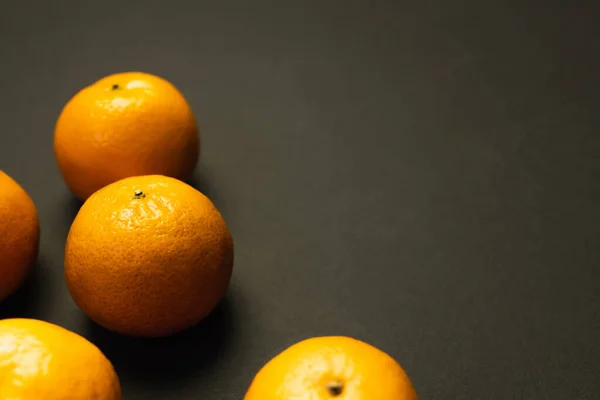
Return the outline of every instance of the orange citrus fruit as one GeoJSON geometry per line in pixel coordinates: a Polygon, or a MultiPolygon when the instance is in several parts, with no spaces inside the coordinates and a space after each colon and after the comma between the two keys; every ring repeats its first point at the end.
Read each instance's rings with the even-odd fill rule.
{"type": "Polygon", "coordinates": [[[5,173],[0,170],[0,301],[12,294],[24,281],[37,257],[38,252],[40,231],[37,210],[32,200],[23,188],[5,173]]]}
{"type": "Polygon", "coordinates": [[[317,337],[302,341],[290,347],[275,357],[260,370],[252,382],[244,400],[287,400],[291,399],[314,400],[417,400],[417,395],[407,375],[398,363],[386,353],[364,342],[346,337],[317,337]]]}
{"type": "Polygon", "coordinates": [[[199,134],[195,118],[188,103],[180,91],[165,79],[147,73],[129,72],[110,75],[79,91],[64,107],[55,126],[54,141],[55,156],[64,179],[74,195],[83,200],[102,187],[121,179],[132,176],[159,174],[185,180],[190,176],[196,166],[199,154],[199,134]]]}
{"type": "Polygon", "coordinates": [[[81,336],[51,323],[30,319],[6,319],[0,321],[0,399],[36,400],[46,399],[59,400],[121,400],[121,393],[119,380],[110,362],[97,347],[81,336]]]}
{"type": "Polygon", "coordinates": [[[65,252],[65,270],[67,285],[77,305],[96,322],[110,330],[134,336],[155,337],[169,335],[196,324],[212,311],[226,292],[233,268],[233,241],[224,219],[209,199],[191,186],[174,178],[154,175],[127,178],[111,184],[96,192],[84,203],[74,221],[68,235],[65,252]]]}

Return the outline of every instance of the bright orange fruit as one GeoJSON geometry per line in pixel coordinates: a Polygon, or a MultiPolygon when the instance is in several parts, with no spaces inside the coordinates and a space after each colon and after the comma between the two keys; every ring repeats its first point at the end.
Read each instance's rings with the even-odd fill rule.
{"type": "Polygon", "coordinates": [[[252,382],[244,400],[380,400],[417,400],[417,395],[407,375],[398,363],[384,352],[364,342],[346,337],[317,337],[302,341],[290,347],[275,357],[260,370],[252,382]]]}
{"type": "Polygon", "coordinates": [[[62,175],[75,196],[83,200],[102,187],[121,179],[132,176],[158,174],[170,176],[185,180],[190,176],[196,166],[199,154],[199,134],[195,118],[188,103],[180,91],[165,79],[147,73],[127,72],[108,76],[81,90],[64,107],[55,126],[54,141],[54,151],[62,175]]]}
{"type": "Polygon", "coordinates": [[[95,321],[108,329],[128,335],[151,337],[169,335],[196,324],[213,310],[225,293],[232,273],[233,259],[233,241],[224,219],[209,199],[191,186],[173,178],[157,175],[127,178],[109,185],[95,193],[83,204],[70,229],[65,250],[65,271],[68,288],[79,307],[95,321]]]}
{"type": "Polygon", "coordinates": [[[5,173],[0,170],[0,301],[12,294],[24,281],[36,259],[38,252],[40,231],[37,210],[32,200],[23,188],[5,173]]]}
{"type": "Polygon", "coordinates": [[[0,321],[0,399],[36,400],[48,399],[59,400],[121,400],[120,383],[111,363],[97,347],[79,335],[51,323],[30,319],[6,319],[0,321]]]}

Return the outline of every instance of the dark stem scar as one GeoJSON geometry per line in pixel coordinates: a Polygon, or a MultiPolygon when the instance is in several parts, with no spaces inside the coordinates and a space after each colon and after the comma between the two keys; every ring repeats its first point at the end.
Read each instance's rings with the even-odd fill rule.
{"type": "Polygon", "coordinates": [[[326,387],[328,391],[331,396],[336,397],[342,394],[343,390],[344,387],[342,382],[338,381],[332,381],[328,383],[327,383],[326,387]]]}

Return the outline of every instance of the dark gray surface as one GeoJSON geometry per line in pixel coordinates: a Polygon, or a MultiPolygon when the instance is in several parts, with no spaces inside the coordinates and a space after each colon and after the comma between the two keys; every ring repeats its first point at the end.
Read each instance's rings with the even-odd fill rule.
{"type": "Polygon", "coordinates": [[[340,2],[190,2],[185,5],[176,1],[28,2],[3,1],[0,6],[0,166],[28,189],[40,212],[42,235],[39,270],[23,290],[0,308],[0,316],[31,316],[55,322],[91,338],[113,361],[122,380],[125,399],[240,399],[259,366],[285,347],[308,336],[327,334],[353,335],[387,351],[407,369],[422,399],[600,399],[600,197],[599,30],[592,6],[557,5],[558,1],[509,1],[340,2]],[[202,164],[194,180],[225,214],[236,243],[236,265],[230,293],[215,315],[200,327],[175,338],[150,342],[122,338],[91,325],[70,299],[62,277],[63,249],[69,226],[77,207],[59,175],[52,153],[53,126],[64,103],[80,88],[109,73],[136,69],[161,75],[175,83],[187,96],[202,126],[202,164]]]}

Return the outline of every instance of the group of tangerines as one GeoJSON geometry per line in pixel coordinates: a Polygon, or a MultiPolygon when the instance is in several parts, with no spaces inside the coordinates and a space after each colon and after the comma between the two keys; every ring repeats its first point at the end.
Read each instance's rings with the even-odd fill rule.
{"type": "MultiPolygon", "coordinates": [[[[214,309],[226,292],[233,269],[233,241],[226,223],[217,209],[207,197],[185,182],[195,169],[200,149],[198,127],[190,106],[180,91],[165,79],[150,74],[133,72],[110,75],[79,91],[64,107],[54,128],[54,153],[64,180],[74,195],[84,202],[73,222],[66,240],[64,259],[64,275],[69,292],[80,309],[99,325],[119,334],[149,338],[171,335],[197,324],[214,309]]],[[[398,363],[384,352],[362,341],[342,336],[310,338],[293,345],[268,362],[251,381],[245,400],[416,400],[417,396],[409,379],[398,363]]],[[[122,397],[119,379],[111,363],[96,346],[77,334],[48,322],[24,318],[0,320],[0,399],[38,400],[79,399],[116,400],[122,397]]],[[[40,231],[38,216],[33,201],[21,186],[0,170],[0,302],[16,291],[28,275],[37,257],[40,231]]]]}

